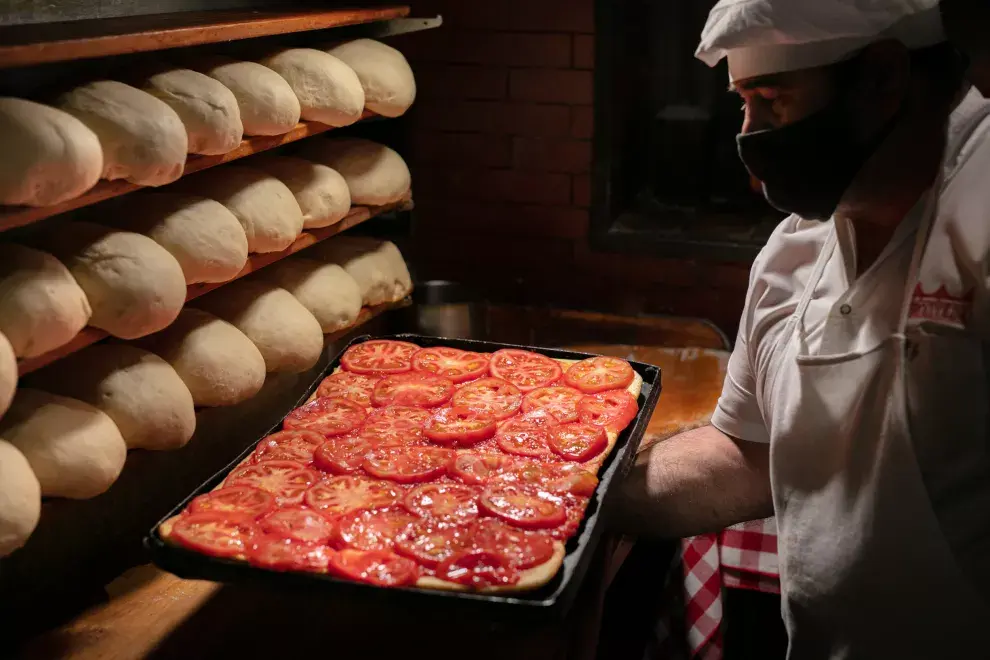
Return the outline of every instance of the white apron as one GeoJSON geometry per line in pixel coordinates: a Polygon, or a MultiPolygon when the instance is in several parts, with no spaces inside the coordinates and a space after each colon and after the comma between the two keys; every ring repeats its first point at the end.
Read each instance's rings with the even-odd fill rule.
{"type": "Polygon", "coordinates": [[[984,370],[981,342],[954,334],[935,334],[908,323],[912,295],[936,213],[939,186],[934,187],[916,233],[905,232],[898,240],[916,240],[896,332],[863,352],[812,357],[805,347],[804,315],[837,240],[834,227],[820,255],[803,297],[783,334],[775,356],[777,375],[769,386],[773,402],[771,422],[771,470],[778,529],[784,619],[790,635],[790,659],[990,658],[990,611],[984,598],[963,574],[939,524],[916,457],[946,446],[945,429],[952,428],[954,444],[978,443],[987,447],[987,391],[954,397],[943,391],[954,383],[973,382],[972,371],[954,380],[953,369],[984,370]],[[913,425],[908,414],[908,400],[913,387],[938,397],[940,419],[913,425]],[[909,383],[911,360],[949,359],[943,383],[909,383]]]}

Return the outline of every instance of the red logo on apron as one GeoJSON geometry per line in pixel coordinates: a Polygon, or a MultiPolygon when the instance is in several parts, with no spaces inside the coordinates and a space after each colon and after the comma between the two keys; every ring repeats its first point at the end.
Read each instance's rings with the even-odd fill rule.
{"type": "Polygon", "coordinates": [[[919,282],[916,287],[910,304],[909,318],[963,326],[968,320],[973,305],[973,289],[961,296],[952,296],[943,285],[932,293],[926,293],[919,282]]]}

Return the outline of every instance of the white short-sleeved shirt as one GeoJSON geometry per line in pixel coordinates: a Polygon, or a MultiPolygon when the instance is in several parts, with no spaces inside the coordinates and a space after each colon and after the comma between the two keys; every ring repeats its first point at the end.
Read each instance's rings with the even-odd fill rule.
{"type": "MultiPolygon", "coordinates": [[[[813,354],[830,355],[868,349],[896,330],[917,227],[922,210],[920,202],[896,231],[888,247],[867,271],[857,279],[855,237],[850,221],[837,217],[827,223],[803,220],[794,215],[782,221],[754,262],[736,344],[728,364],[727,374],[712,424],[730,437],[755,442],[769,442],[770,403],[763,399],[775,377],[770,359],[804,291],[816,261],[834,224],[838,240],[837,248],[827,264],[804,319],[809,351],[813,354]]],[[[940,290],[951,300],[960,299],[966,310],[960,315],[939,315],[947,306],[931,296],[912,315],[911,323],[959,324],[964,316],[967,328],[986,337],[990,319],[990,135],[990,103],[973,90],[959,105],[950,117],[945,180],[939,200],[939,211],[923,261],[919,295],[937,296],[940,290]]]]}

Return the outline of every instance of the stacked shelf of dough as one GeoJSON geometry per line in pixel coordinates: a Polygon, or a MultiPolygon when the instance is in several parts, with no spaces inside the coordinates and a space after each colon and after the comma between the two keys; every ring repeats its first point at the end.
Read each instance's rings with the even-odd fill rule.
{"type": "Polygon", "coordinates": [[[220,154],[239,146],[244,135],[279,135],[295,127],[301,118],[337,126],[352,124],[368,110],[389,117],[404,113],[415,97],[415,83],[402,55],[379,42],[360,40],[326,49],[290,49],[267,54],[261,63],[216,59],[157,66],[140,87],[100,80],[64,92],[53,107],[20,99],[0,98],[0,132],[19,159],[0,176],[0,203],[46,207],[86,193],[102,176],[166,190],[141,192],[93,206],[17,243],[0,243],[0,557],[23,545],[39,521],[42,496],[88,499],[108,490],[123,469],[128,449],[167,450],[185,446],[196,429],[196,408],[238,405],[258,394],[269,372],[305,372],[319,362],[326,334],[344,331],[358,323],[363,308],[398,302],[413,288],[405,263],[394,243],[340,235],[298,252],[294,247],[305,231],[330,232],[361,207],[392,208],[410,198],[411,178],[403,158],[386,146],[355,138],[314,138],[296,155],[266,154],[180,179],[187,153],[220,154]],[[109,342],[88,346],[18,380],[18,359],[34,359],[75,344],[82,334],[111,336],[109,342]],[[278,261],[258,270],[251,255],[269,255],[278,261]],[[198,297],[202,285],[224,286],[198,297]]]}

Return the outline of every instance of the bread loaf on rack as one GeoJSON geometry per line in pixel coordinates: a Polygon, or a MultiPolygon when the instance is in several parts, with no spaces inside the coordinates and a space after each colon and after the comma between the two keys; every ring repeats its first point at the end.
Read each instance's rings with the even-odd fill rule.
{"type": "Polygon", "coordinates": [[[90,128],[73,116],[61,110],[23,99],[0,97],[0,141],[4,146],[5,157],[0,161],[0,205],[50,206],[80,196],[97,183],[103,170],[103,154],[99,139],[90,128]]]}
{"type": "Polygon", "coordinates": [[[299,101],[287,81],[273,70],[255,62],[240,61],[216,56],[200,56],[202,57],[184,59],[183,63],[210,76],[228,88],[237,100],[245,135],[280,135],[289,131],[299,122],[301,110],[299,101]]]}
{"type": "Polygon", "coordinates": [[[369,39],[356,39],[329,48],[327,52],[336,57],[352,68],[360,81],[365,95],[365,108],[384,117],[397,117],[405,113],[416,99],[416,85],[413,72],[406,59],[400,51],[381,42],[369,39]]]}
{"type": "Polygon", "coordinates": [[[98,136],[103,152],[103,177],[110,180],[123,179],[139,185],[154,186],[166,185],[182,176],[188,145],[186,130],[177,113],[165,103],[144,91],[116,81],[101,80],[82,85],[61,95],[57,102],[58,106],[84,123],[98,136]]]}
{"type": "Polygon", "coordinates": [[[15,394],[18,382],[18,368],[14,352],[7,338],[0,332],[0,418],[7,411],[15,394]]]}
{"type": "Polygon", "coordinates": [[[167,68],[149,76],[143,85],[143,89],[168,105],[176,112],[186,129],[189,153],[213,155],[224,154],[234,149],[240,144],[244,131],[237,100],[233,93],[219,81],[204,74],[190,69],[167,68]]]}
{"type": "Polygon", "coordinates": [[[185,279],[180,265],[171,254],[148,237],[87,222],[70,221],[62,223],[41,239],[43,245],[65,264],[84,292],[92,308],[91,325],[122,339],[134,339],[157,331],[169,325],[178,314],[185,300],[186,292],[185,279]]]}
{"type": "Polygon", "coordinates": [[[171,365],[188,389],[196,406],[214,407],[235,405],[253,397],[260,391],[265,381],[266,367],[262,354],[247,336],[231,324],[207,312],[187,307],[180,314],[174,323],[164,330],[139,341],[138,345],[157,354],[171,365]]]}
{"type": "Polygon", "coordinates": [[[43,495],[79,499],[92,498],[106,491],[118,477],[125,463],[127,447],[114,422],[103,412],[81,401],[51,394],[36,389],[20,388],[8,413],[0,422],[0,437],[14,445],[25,456],[40,484],[43,495]]]}
{"type": "Polygon", "coordinates": [[[364,91],[356,73],[347,65],[335,57],[323,51],[306,48],[289,48],[275,52],[261,60],[261,64],[277,72],[286,80],[299,100],[302,118],[337,127],[353,124],[361,118],[365,103],[364,91]]]}
{"type": "Polygon", "coordinates": [[[305,229],[321,228],[335,224],[348,215],[351,205],[349,189],[345,180],[339,173],[327,166],[300,158],[277,155],[266,155],[251,159],[250,165],[264,171],[282,181],[292,192],[303,214],[303,225],[305,229]]]}
{"type": "Polygon", "coordinates": [[[260,271],[258,277],[286,289],[316,318],[325,334],[339,331],[354,325],[362,308],[362,295],[357,283],[341,266],[300,257],[292,257],[276,263],[260,271]]]}
{"type": "Polygon", "coordinates": [[[24,545],[38,524],[41,512],[41,487],[27,459],[14,445],[0,439],[0,557],[6,556],[24,545]]]}
{"type": "Polygon", "coordinates": [[[0,330],[6,337],[18,357],[34,357],[55,349],[71,341],[87,324],[91,315],[91,308],[86,296],[65,265],[49,253],[10,243],[1,243],[0,248],[0,330]]]}
{"type": "Polygon", "coordinates": [[[318,139],[307,142],[301,150],[300,156],[326,165],[338,171],[347,183],[353,204],[379,206],[397,202],[408,196],[411,186],[411,175],[405,162],[398,153],[386,146],[361,138],[338,138],[334,139],[318,139]]]}
{"type": "Polygon", "coordinates": [[[128,447],[153,450],[171,450],[184,446],[192,436],[196,425],[194,403],[189,390],[172,367],[157,355],[133,346],[118,344],[97,344],[67,357],[45,370],[28,378],[31,385],[45,391],[80,400],[106,413],[115,423],[128,447]]]}
{"type": "Polygon", "coordinates": [[[411,278],[404,260],[396,246],[391,242],[362,237],[339,236],[310,248],[307,252],[307,256],[312,255],[326,262],[339,265],[357,282],[364,305],[370,306],[398,302],[408,295],[412,289],[411,278]]]}

